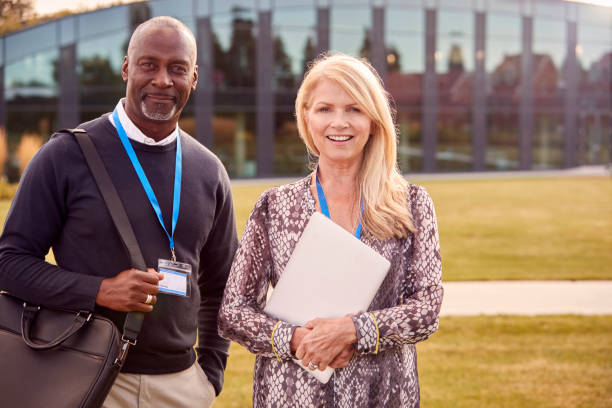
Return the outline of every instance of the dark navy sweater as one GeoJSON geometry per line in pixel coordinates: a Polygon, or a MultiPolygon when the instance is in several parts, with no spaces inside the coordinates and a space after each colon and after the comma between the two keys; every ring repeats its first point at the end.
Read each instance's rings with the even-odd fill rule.
{"type": "MultiPolygon", "coordinates": [[[[56,133],[39,151],[28,165],[11,206],[0,241],[0,289],[33,303],[53,307],[76,310],[94,310],[112,319],[121,330],[125,314],[95,306],[95,300],[101,281],[131,267],[129,259],[79,147],[72,134],[56,133]],[[58,266],[43,261],[51,247],[58,266]]],[[[191,264],[193,272],[190,278],[191,294],[189,298],[160,294],[153,312],[147,314],[136,346],[131,350],[123,370],[131,373],[154,374],[175,372],[188,368],[195,360],[196,327],[199,332],[197,353],[199,362],[217,392],[221,390],[229,343],[217,334],[217,315],[230,267],[237,245],[237,239],[229,179],[220,161],[208,150],[187,134],[181,132],[183,166],[180,211],[174,237],[177,260],[191,264]]],[[[88,131],[105,164],[122,200],[148,267],[157,269],[158,258],[170,259],[169,242],[152,208],[113,126],[105,115],[80,126],[88,131]]],[[[171,231],[171,218],[176,148],[176,142],[163,146],[151,146],[131,141],[160,205],[167,231],[171,231]]]]}

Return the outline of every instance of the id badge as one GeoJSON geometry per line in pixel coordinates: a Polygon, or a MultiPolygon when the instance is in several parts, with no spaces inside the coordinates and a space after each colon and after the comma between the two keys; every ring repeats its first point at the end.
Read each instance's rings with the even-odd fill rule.
{"type": "Polygon", "coordinates": [[[158,259],[158,272],[164,275],[163,279],[159,281],[159,289],[160,293],[187,297],[190,296],[190,275],[192,271],[192,268],[190,264],[182,263],[164,259],[158,259]]]}

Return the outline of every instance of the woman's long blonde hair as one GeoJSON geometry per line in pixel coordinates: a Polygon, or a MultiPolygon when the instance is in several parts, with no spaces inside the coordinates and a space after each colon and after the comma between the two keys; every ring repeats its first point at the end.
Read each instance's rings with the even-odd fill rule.
{"type": "Polygon", "coordinates": [[[321,79],[333,80],[351,96],[372,122],[371,136],[365,146],[363,158],[358,176],[359,193],[364,205],[362,223],[364,232],[369,233],[382,240],[389,238],[405,238],[410,231],[415,231],[410,211],[407,204],[407,182],[401,175],[397,166],[397,137],[390,105],[390,97],[383,87],[381,79],[371,65],[365,60],[342,54],[320,56],[308,70],[298,91],[295,106],[298,128],[300,136],[313,156],[319,157],[319,153],[308,130],[306,116],[313,90],[321,79]]]}

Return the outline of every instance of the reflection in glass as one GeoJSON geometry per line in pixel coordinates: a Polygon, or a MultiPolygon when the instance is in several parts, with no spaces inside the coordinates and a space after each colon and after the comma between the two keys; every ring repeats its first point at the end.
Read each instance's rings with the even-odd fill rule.
{"type": "Polygon", "coordinates": [[[486,34],[485,68],[487,77],[486,95],[487,113],[487,146],[485,158],[486,169],[494,170],[509,170],[518,169],[519,114],[518,116],[521,64],[521,17],[512,15],[499,15],[492,13],[487,13],[486,34]]]}
{"type": "Polygon", "coordinates": [[[340,6],[331,8],[330,15],[330,49],[356,56],[359,56],[368,58],[371,54],[369,33],[371,29],[372,22],[371,9],[368,7],[357,6],[349,8],[340,6]]]}
{"type": "Polygon", "coordinates": [[[532,76],[534,105],[533,120],[532,156],[533,168],[539,169],[554,168],[561,168],[563,161],[564,137],[564,109],[565,103],[564,92],[566,80],[565,76],[566,52],[566,21],[539,18],[534,19],[533,42],[533,57],[532,76]]]}
{"type": "Polygon", "coordinates": [[[2,172],[9,182],[18,182],[25,168],[33,156],[50,136],[57,127],[57,117],[56,113],[45,106],[36,105],[35,100],[31,100],[33,103],[27,106],[22,105],[15,107],[10,106],[7,115],[7,135],[5,141],[1,141],[2,144],[6,143],[2,149],[6,149],[8,153],[8,158],[4,163],[3,171],[2,172]]]}
{"type": "Polygon", "coordinates": [[[588,22],[579,22],[577,29],[577,43],[576,51],[580,75],[578,87],[578,164],[599,164],[612,163],[612,102],[609,91],[612,86],[612,10],[607,14],[601,13],[597,16],[586,14],[590,18],[588,22]]]}
{"type": "Polygon", "coordinates": [[[125,85],[121,76],[121,69],[129,38],[128,31],[120,31],[111,35],[107,35],[102,38],[82,41],[77,44],[78,71],[80,87],[81,121],[87,121],[93,119],[113,109],[119,99],[125,95],[125,85]]]}
{"type": "Polygon", "coordinates": [[[449,11],[439,10],[438,15],[438,36],[436,58],[436,66],[438,89],[437,152],[436,150],[437,169],[444,171],[468,170],[472,168],[471,123],[471,113],[473,82],[474,41],[473,34],[474,16],[472,12],[466,11],[449,11]]]}
{"type": "Polygon", "coordinates": [[[283,175],[300,175],[305,174],[308,170],[308,159],[307,150],[299,135],[294,115],[290,112],[280,112],[276,114],[276,128],[274,144],[275,153],[274,158],[274,170],[276,174],[283,175]]]}
{"type": "Polygon", "coordinates": [[[424,60],[423,29],[424,14],[422,9],[397,8],[387,7],[385,11],[385,44],[387,56],[387,72],[418,73],[424,71],[425,64],[424,60]]]}
{"type": "Polygon", "coordinates": [[[255,142],[254,136],[255,132],[255,115],[251,112],[216,112],[213,121],[213,128],[215,153],[220,158],[231,177],[254,177],[256,174],[256,165],[255,142]]]}
{"type": "Polygon", "coordinates": [[[315,36],[316,17],[314,8],[306,9],[281,9],[273,12],[273,29],[275,65],[274,69],[275,83],[275,88],[293,89],[300,83],[308,63],[314,58],[316,53],[315,36]]]}
{"type": "Polygon", "coordinates": [[[48,51],[37,53],[5,66],[5,98],[7,102],[26,103],[31,98],[51,98],[57,96],[57,85],[58,75],[57,68],[59,53],[57,49],[53,49],[48,51]]]}
{"type": "Polygon", "coordinates": [[[420,108],[416,109],[412,109],[406,107],[398,112],[396,119],[398,131],[398,164],[401,172],[406,173],[420,171],[423,165],[421,117],[421,113],[420,108]]]}
{"type": "MultiPolygon", "coordinates": [[[[253,4],[246,1],[238,2],[234,1],[229,9],[229,14],[214,14],[212,20],[213,33],[214,67],[213,79],[215,84],[215,112],[213,120],[213,143],[215,151],[226,167],[231,177],[252,177],[256,176],[255,133],[255,111],[256,49],[256,22],[253,4]]],[[[226,5],[216,2],[214,7],[220,7],[225,11],[226,5]]],[[[213,9],[217,13],[218,8],[213,9]]]]}
{"type": "Polygon", "coordinates": [[[58,80],[58,63],[59,53],[57,49],[31,55],[19,61],[9,64],[5,68],[5,100],[7,104],[7,125],[5,137],[1,144],[8,153],[8,160],[5,160],[1,173],[5,175],[10,182],[16,182],[33,155],[56,127],[56,115],[58,80]]]}

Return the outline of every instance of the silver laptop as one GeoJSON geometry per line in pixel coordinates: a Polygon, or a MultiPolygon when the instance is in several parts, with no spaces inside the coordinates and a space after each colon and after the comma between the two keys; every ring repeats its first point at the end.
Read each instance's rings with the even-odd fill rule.
{"type": "MultiPolygon", "coordinates": [[[[309,221],[264,309],[265,313],[278,319],[302,326],[308,321],[318,317],[325,318],[338,318],[348,314],[367,310],[390,267],[389,261],[322,214],[315,212],[309,221]]],[[[308,370],[299,361],[293,360],[323,383],[327,383],[334,371],[329,367],[325,370],[308,370]]]]}

